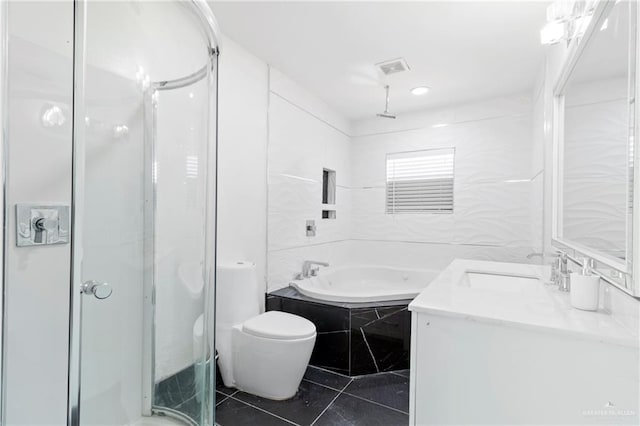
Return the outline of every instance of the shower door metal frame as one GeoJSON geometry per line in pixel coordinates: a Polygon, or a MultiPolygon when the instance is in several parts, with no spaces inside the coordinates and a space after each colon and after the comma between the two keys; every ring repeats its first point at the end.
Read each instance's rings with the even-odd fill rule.
{"type": "Polygon", "coordinates": [[[143,333],[142,368],[142,415],[151,417],[154,397],[153,390],[154,373],[155,365],[153,361],[153,350],[155,343],[155,224],[156,198],[156,183],[154,167],[156,156],[155,148],[156,134],[156,119],[154,95],[155,91],[152,86],[144,92],[143,111],[144,145],[143,149],[144,173],[144,207],[143,220],[144,224],[143,237],[143,333]]]}
{"type": "MultiPolygon", "coordinates": [[[[209,88],[216,83],[218,66],[217,57],[218,53],[217,49],[209,51],[209,63],[191,75],[173,80],[152,82],[144,94],[144,153],[145,173],[144,192],[145,196],[144,219],[144,250],[143,299],[143,338],[142,411],[143,415],[148,416],[159,413],[180,419],[197,426],[192,420],[182,413],[172,409],[155,405],[155,360],[156,320],[155,221],[157,190],[157,177],[155,173],[157,133],[157,92],[178,89],[190,86],[207,78],[209,88]]],[[[211,153],[207,152],[207,162],[204,168],[207,172],[207,177],[211,169],[210,165],[211,153]]],[[[205,300],[205,317],[210,313],[207,304],[208,296],[206,286],[204,294],[205,300]]],[[[206,193],[210,193],[210,183],[205,181],[206,193]]],[[[212,105],[207,106],[207,116],[211,116],[212,105]]],[[[209,231],[205,225],[204,233],[206,236],[209,231]]],[[[209,257],[205,246],[205,260],[209,257]]],[[[201,358],[206,360],[206,349],[201,358]]],[[[213,130],[209,126],[207,134],[213,130]]]]}
{"type": "Polygon", "coordinates": [[[82,285],[82,245],[83,215],[85,168],[85,137],[84,126],[85,110],[85,74],[86,48],[85,44],[86,34],[86,0],[74,0],[73,59],[72,125],[72,184],[70,225],[71,235],[70,297],[69,344],[67,426],[80,426],[81,368],[81,349],[82,285]]]}
{"type": "Polygon", "coordinates": [[[5,378],[5,342],[6,330],[4,314],[5,308],[6,258],[8,242],[6,238],[7,218],[7,181],[8,125],[7,112],[8,102],[8,1],[0,0],[0,170],[1,188],[0,201],[2,209],[2,224],[0,228],[0,258],[0,380],[0,425],[5,425],[5,397],[6,393],[5,378]]]}
{"type": "MultiPolygon", "coordinates": [[[[71,254],[70,280],[69,344],[67,411],[67,426],[80,426],[81,380],[81,355],[82,283],[82,242],[85,169],[85,145],[86,141],[84,128],[85,112],[86,18],[86,5],[88,0],[74,0],[73,59],[72,152],[71,254]]],[[[204,69],[204,74],[199,78],[208,77],[208,95],[207,152],[205,194],[205,256],[204,266],[205,300],[204,324],[205,330],[213,307],[206,304],[210,299],[215,306],[214,298],[209,298],[209,291],[215,291],[216,260],[217,157],[218,59],[220,40],[220,34],[216,20],[205,0],[191,0],[184,3],[196,16],[202,25],[201,29],[207,39],[210,56],[207,66],[211,66],[211,70],[204,69]]],[[[215,393],[215,378],[212,367],[208,378],[210,393],[208,402],[203,404],[203,411],[210,406],[213,413],[215,393]]],[[[204,354],[208,349],[212,359],[215,352],[215,343],[211,341],[208,348],[204,348],[204,354]]],[[[2,34],[2,55],[6,55],[6,37],[2,34]]],[[[158,82],[164,87],[169,88],[176,87],[172,82],[158,82]]],[[[192,75],[175,81],[180,82],[202,73],[203,68],[192,75]]],[[[0,148],[4,149],[5,122],[3,117],[3,144],[0,148]]],[[[3,90],[0,94],[3,98],[3,108],[6,94],[3,90]]],[[[4,7],[6,1],[0,0],[0,7],[4,7]]],[[[2,64],[5,68],[7,62],[3,56],[2,64]]],[[[3,227],[6,216],[6,209],[3,216],[3,227]]],[[[6,12],[0,18],[6,19],[6,12]]],[[[142,415],[145,406],[143,398],[142,415]]],[[[0,418],[0,425],[4,423],[0,418]]],[[[2,172],[4,178],[4,166],[2,172]]]]}

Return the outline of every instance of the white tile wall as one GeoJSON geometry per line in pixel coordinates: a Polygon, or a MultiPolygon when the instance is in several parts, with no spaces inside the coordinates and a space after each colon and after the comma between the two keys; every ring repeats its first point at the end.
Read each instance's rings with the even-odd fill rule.
{"type": "Polygon", "coordinates": [[[545,110],[544,71],[545,67],[544,63],[539,73],[539,76],[532,92],[532,155],[531,160],[532,166],[532,170],[535,174],[532,183],[532,188],[530,192],[530,199],[531,221],[529,226],[533,245],[535,252],[543,252],[545,221],[544,211],[545,201],[544,193],[545,179],[545,131],[547,126],[545,126],[545,110]]]}
{"type": "Polygon", "coordinates": [[[296,96],[293,83],[282,84],[284,77],[278,73],[276,89],[272,85],[270,101],[269,176],[269,290],[285,286],[306,259],[325,260],[332,257],[339,264],[352,262],[397,264],[413,260],[404,266],[445,267],[455,256],[501,260],[523,261],[534,245],[531,221],[535,178],[541,180],[532,160],[531,100],[526,96],[516,96],[449,108],[404,115],[397,120],[376,119],[353,123],[354,136],[348,137],[335,125],[320,116],[331,117],[324,106],[310,101],[311,97],[296,96]],[[456,147],[455,214],[386,215],[385,208],[386,155],[389,153],[443,147],[456,147]],[[335,168],[339,185],[337,201],[338,220],[320,220],[321,171],[323,167],[335,168]],[[318,225],[317,237],[305,237],[304,227],[307,219],[315,219],[318,225]],[[278,87],[287,87],[286,97],[276,91],[278,87]],[[307,102],[304,106],[296,105],[294,101],[307,102]]]}
{"type": "Polygon", "coordinates": [[[391,241],[365,240],[350,240],[348,248],[350,255],[346,261],[355,264],[376,264],[397,267],[434,269],[441,270],[450,264],[453,259],[458,258],[481,260],[492,260],[499,259],[506,262],[520,262],[531,250],[527,247],[502,247],[471,245],[445,244],[419,242],[391,241]]]}
{"type": "Polygon", "coordinates": [[[232,262],[243,260],[255,261],[258,278],[266,287],[267,249],[267,184],[268,80],[268,68],[266,64],[225,36],[222,45],[223,52],[219,60],[220,70],[219,81],[218,165],[217,246],[219,262],[232,262]]]}
{"type": "Polygon", "coordinates": [[[336,262],[344,262],[344,256],[335,256],[346,245],[341,243],[350,237],[351,209],[351,189],[350,140],[347,121],[335,113],[327,106],[276,70],[270,69],[268,173],[268,291],[288,285],[288,281],[301,269],[302,262],[309,259],[336,262]],[[336,219],[322,219],[322,177],[323,167],[336,171],[336,219]],[[307,220],[315,220],[317,229],[315,237],[306,237],[305,225],[307,220]]]}
{"type": "Polygon", "coordinates": [[[322,101],[315,95],[306,90],[276,68],[270,67],[269,83],[270,91],[302,109],[311,113],[318,119],[346,134],[351,134],[351,122],[347,119],[336,112],[328,105],[322,101]]]}
{"type": "Polygon", "coordinates": [[[347,265],[352,263],[353,248],[351,240],[344,240],[342,241],[333,241],[328,243],[314,244],[309,244],[281,250],[269,250],[268,254],[269,276],[269,286],[268,291],[272,291],[287,286],[293,275],[301,270],[303,260],[315,260],[328,262],[333,266],[338,266],[347,265]]]}
{"type": "Polygon", "coordinates": [[[352,238],[359,240],[360,246],[365,241],[374,241],[371,247],[382,248],[381,241],[395,244],[396,250],[384,251],[389,255],[381,258],[371,250],[357,251],[362,262],[396,262],[398,257],[412,259],[411,253],[420,253],[419,262],[422,266],[429,266],[427,259],[441,259],[444,266],[455,257],[473,256],[495,260],[524,261],[526,255],[535,245],[531,228],[533,218],[532,199],[538,172],[531,160],[533,154],[531,102],[528,96],[516,96],[444,109],[405,115],[400,122],[377,119],[357,123],[353,126],[361,135],[352,138],[353,196],[352,238]],[[421,214],[385,215],[385,160],[387,153],[437,148],[456,147],[455,169],[454,214],[421,214]],[[369,261],[361,253],[370,253],[369,261]],[[398,244],[406,246],[398,250],[398,244]]]}

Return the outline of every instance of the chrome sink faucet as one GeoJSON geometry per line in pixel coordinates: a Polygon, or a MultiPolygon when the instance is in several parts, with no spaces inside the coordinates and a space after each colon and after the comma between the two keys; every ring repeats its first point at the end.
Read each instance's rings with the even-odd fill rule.
{"type": "Polygon", "coordinates": [[[568,257],[566,253],[560,252],[558,256],[559,272],[557,280],[559,291],[570,292],[570,272],[568,269],[568,257]]]}
{"type": "MultiPolygon", "coordinates": [[[[303,262],[302,273],[302,277],[305,278],[309,278],[312,272],[312,265],[326,266],[324,267],[330,266],[327,262],[311,261],[308,260],[303,262]]],[[[312,274],[315,275],[315,273],[312,274]]]]}
{"type": "Polygon", "coordinates": [[[538,257],[544,260],[550,258],[554,260],[550,263],[551,271],[549,281],[553,284],[557,286],[560,291],[566,292],[570,291],[570,271],[568,269],[568,257],[566,253],[559,250],[556,254],[550,255],[543,253],[531,253],[527,255],[527,259],[531,259],[538,257]]]}
{"type": "Polygon", "coordinates": [[[547,259],[552,259],[552,262],[550,263],[551,269],[550,277],[549,278],[549,282],[556,285],[560,285],[560,253],[552,253],[550,254],[542,252],[534,252],[529,254],[525,257],[529,260],[536,258],[540,258],[542,263],[547,259]]]}

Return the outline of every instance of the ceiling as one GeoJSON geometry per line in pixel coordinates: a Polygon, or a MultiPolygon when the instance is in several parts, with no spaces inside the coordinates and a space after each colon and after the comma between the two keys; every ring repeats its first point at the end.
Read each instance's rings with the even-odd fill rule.
{"type": "Polygon", "coordinates": [[[209,2],[224,34],[287,75],[348,118],[358,119],[371,117],[384,109],[384,83],[391,86],[390,112],[397,113],[530,91],[542,65],[544,48],[539,41],[539,31],[544,24],[547,1],[507,1],[353,2],[215,2],[209,2]],[[383,78],[373,64],[398,57],[406,58],[410,71],[383,78]],[[431,92],[422,96],[413,96],[409,91],[412,87],[428,85],[431,92]]]}

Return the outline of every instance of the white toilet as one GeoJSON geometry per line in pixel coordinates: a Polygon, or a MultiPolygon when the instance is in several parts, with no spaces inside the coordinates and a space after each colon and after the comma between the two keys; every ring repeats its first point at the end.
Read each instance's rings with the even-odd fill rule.
{"type": "Polygon", "coordinates": [[[216,293],[216,346],[219,356],[218,363],[225,386],[234,388],[262,397],[275,400],[289,399],[295,395],[309,362],[316,338],[316,329],[313,323],[301,317],[283,312],[271,311],[260,314],[261,300],[264,296],[257,282],[254,264],[249,262],[239,262],[228,264],[219,264],[217,270],[216,293]]]}

